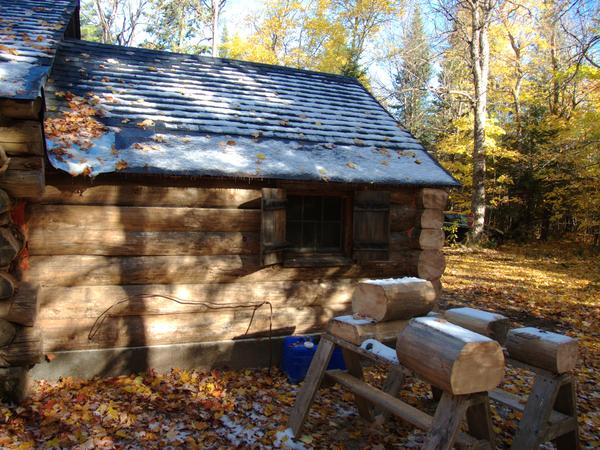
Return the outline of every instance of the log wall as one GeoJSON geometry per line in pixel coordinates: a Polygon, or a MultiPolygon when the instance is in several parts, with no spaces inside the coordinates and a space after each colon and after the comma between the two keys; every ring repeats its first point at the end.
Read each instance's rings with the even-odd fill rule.
{"type": "Polygon", "coordinates": [[[443,272],[444,263],[439,236],[430,236],[423,231],[441,227],[441,206],[423,200],[421,189],[392,193],[390,261],[347,266],[294,268],[279,266],[262,267],[260,263],[260,189],[236,189],[111,185],[75,188],[70,179],[49,184],[40,202],[29,206],[28,234],[29,250],[28,269],[23,272],[23,286],[14,299],[22,303],[34,297],[39,307],[36,324],[42,333],[45,353],[53,351],[225,340],[268,335],[270,325],[274,335],[320,331],[331,317],[350,312],[352,291],[357,279],[368,277],[418,276],[437,281],[443,272]],[[268,305],[253,309],[266,300],[274,306],[271,325],[268,305]]]}

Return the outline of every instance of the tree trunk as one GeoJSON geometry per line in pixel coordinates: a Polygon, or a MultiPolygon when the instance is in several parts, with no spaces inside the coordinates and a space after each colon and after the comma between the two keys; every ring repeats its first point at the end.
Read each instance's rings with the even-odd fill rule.
{"type": "Polygon", "coordinates": [[[471,39],[469,43],[475,95],[474,102],[474,137],[472,183],[472,200],[471,207],[473,215],[473,221],[472,238],[475,243],[479,242],[483,239],[486,207],[485,178],[486,164],[486,154],[485,131],[487,116],[487,89],[489,70],[489,51],[488,31],[490,14],[492,7],[488,1],[476,1],[472,3],[471,16],[471,39]]]}
{"type": "Polygon", "coordinates": [[[212,49],[212,54],[211,52],[212,57],[218,57],[218,23],[220,10],[220,6],[219,4],[220,0],[212,0],[211,21],[211,27],[212,49]]]}

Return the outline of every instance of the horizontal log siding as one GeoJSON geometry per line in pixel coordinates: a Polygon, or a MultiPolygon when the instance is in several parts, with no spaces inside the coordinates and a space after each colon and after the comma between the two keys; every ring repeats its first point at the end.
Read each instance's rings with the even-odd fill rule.
{"type": "MultiPolygon", "coordinates": [[[[340,267],[299,268],[261,267],[259,262],[260,226],[260,191],[255,189],[231,189],[113,185],[82,187],[64,183],[48,186],[41,202],[29,208],[29,269],[24,274],[24,286],[16,296],[37,295],[40,307],[37,323],[44,335],[44,351],[209,341],[265,335],[269,328],[268,307],[262,307],[253,316],[251,308],[233,308],[234,304],[271,302],[274,308],[273,329],[275,334],[304,333],[321,329],[331,317],[349,312],[352,288],[357,278],[374,277],[414,276],[428,270],[429,277],[441,275],[438,253],[399,247],[397,238],[392,248],[392,261],[340,267]],[[109,313],[93,337],[88,336],[95,322],[109,308],[109,313]],[[224,303],[229,308],[214,310],[197,302],[224,303]],[[179,303],[167,297],[175,297],[185,302],[179,303]]],[[[399,214],[391,214],[393,232],[407,231],[407,215],[418,214],[415,192],[393,194],[399,214]]]]}

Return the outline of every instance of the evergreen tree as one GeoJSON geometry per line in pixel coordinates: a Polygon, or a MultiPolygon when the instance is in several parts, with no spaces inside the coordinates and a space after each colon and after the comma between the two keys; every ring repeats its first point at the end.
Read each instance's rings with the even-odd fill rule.
{"type": "Polygon", "coordinates": [[[398,72],[393,80],[394,86],[394,98],[396,103],[395,108],[401,123],[418,138],[422,138],[426,129],[425,117],[427,112],[427,90],[432,72],[431,62],[431,51],[429,46],[428,37],[425,32],[424,26],[420,9],[417,3],[413,13],[409,29],[404,37],[400,54],[401,61],[398,72]]]}

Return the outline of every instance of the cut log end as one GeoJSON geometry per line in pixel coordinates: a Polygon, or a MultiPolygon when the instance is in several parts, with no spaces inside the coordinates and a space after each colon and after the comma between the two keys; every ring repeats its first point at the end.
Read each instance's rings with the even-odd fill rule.
{"type": "Polygon", "coordinates": [[[359,283],[353,294],[352,301],[353,313],[371,318],[378,322],[409,319],[413,317],[424,315],[433,309],[437,297],[436,292],[430,281],[414,278],[402,278],[404,279],[371,280],[359,283]]]}

